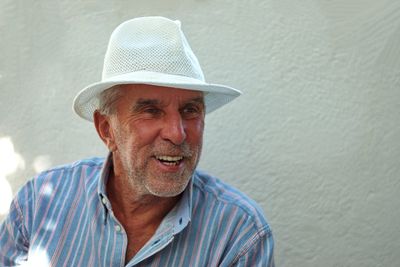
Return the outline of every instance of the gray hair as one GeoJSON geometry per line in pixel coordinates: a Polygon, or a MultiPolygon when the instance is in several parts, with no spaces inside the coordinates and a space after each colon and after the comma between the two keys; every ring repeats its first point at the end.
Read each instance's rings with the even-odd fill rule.
{"type": "Polygon", "coordinates": [[[122,95],[120,89],[120,85],[116,85],[112,87],[107,89],[99,94],[98,97],[99,101],[99,105],[97,110],[103,115],[113,115],[116,109],[115,106],[115,103],[119,98],[122,95]]]}

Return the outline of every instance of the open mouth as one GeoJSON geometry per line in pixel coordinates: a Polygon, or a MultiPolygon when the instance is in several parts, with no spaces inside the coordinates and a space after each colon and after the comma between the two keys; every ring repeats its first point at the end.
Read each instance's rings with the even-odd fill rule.
{"type": "Polygon", "coordinates": [[[183,158],[182,156],[156,156],[156,159],[162,163],[162,164],[170,166],[176,166],[180,164],[182,162],[183,158]]]}

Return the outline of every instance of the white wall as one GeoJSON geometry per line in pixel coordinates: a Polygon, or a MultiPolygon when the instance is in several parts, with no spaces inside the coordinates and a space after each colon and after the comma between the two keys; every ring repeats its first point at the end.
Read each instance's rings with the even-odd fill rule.
{"type": "Polygon", "coordinates": [[[396,0],[347,0],[325,1],[254,0],[240,1],[221,0],[117,1],[53,1],[1,0],[0,8],[0,211],[4,213],[4,205],[8,206],[8,184],[14,194],[25,181],[40,169],[94,155],[104,155],[105,151],[91,124],[80,119],[71,112],[71,103],[75,93],[88,84],[99,80],[104,51],[112,29],[126,19],[144,15],[162,15],[181,20],[187,36],[202,65],[208,81],[227,84],[242,89],[245,95],[207,118],[204,152],[200,167],[235,185],[261,203],[273,228],[276,241],[276,262],[278,266],[400,266],[400,123],[400,2],[396,0]]]}

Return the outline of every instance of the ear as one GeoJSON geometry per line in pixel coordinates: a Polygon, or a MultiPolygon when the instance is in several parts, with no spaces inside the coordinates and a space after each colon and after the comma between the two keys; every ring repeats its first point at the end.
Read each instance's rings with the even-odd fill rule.
{"type": "Polygon", "coordinates": [[[104,115],[100,113],[100,112],[96,110],[93,115],[94,123],[96,130],[98,134],[101,139],[111,152],[116,150],[115,140],[114,137],[112,129],[111,130],[110,120],[109,116],[104,115]]]}

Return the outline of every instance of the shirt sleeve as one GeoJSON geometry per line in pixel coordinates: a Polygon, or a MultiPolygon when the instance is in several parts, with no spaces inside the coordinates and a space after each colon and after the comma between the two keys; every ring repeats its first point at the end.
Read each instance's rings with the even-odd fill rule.
{"type": "Polygon", "coordinates": [[[28,250],[29,246],[29,242],[27,238],[27,233],[24,225],[23,224],[24,221],[21,209],[20,208],[20,203],[17,196],[13,201],[10,208],[8,216],[6,218],[0,226],[0,266],[16,266],[21,264],[27,260],[28,250]]]}
{"type": "Polygon", "coordinates": [[[239,267],[275,267],[273,254],[274,250],[274,242],[272,234],[268,227],[268,230],[262,230],[260,231],[241,248],[243,248],[242,252],[232,266],[239,267]]]}

